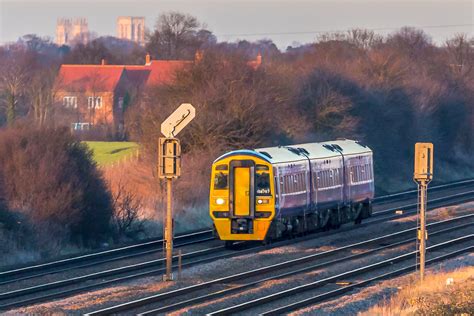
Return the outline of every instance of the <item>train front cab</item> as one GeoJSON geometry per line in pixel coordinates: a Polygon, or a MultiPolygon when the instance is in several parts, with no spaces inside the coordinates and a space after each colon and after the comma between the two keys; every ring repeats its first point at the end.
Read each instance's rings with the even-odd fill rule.
{"type": "Polygon", "coordinates": [[[210,215],[220,239],[229,242],[235,241],[264,240],[275,213],[275,207],[273,176],[272,164],[257,155],[251,155],[240,153],[231,153],[217,159],[214,163],[212,169],[210,195],[210,215]]]}

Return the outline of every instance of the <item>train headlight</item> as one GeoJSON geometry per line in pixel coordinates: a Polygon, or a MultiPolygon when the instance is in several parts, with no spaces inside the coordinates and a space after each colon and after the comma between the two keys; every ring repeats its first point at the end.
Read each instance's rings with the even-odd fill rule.
{"type": "Polygon", "coordinates": [[[215,201],[216,205],[221,205],[225,204],[225,199],[221,198],[217,198],[215,201]]]}
{"type": "Polygon", "coordinates": [[[257,204],[269,204],[269,200],[267,199],[258,199],[257,202],[257,204]]]}

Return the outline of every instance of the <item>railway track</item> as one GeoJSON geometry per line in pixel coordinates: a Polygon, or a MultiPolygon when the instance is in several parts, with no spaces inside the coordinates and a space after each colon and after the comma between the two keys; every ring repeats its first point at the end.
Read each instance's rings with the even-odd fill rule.
{"type": "MultiPolygon", "coordinates": [[[[142,315],[155,315],[177,310],[206,302],[231,296],[236,293],[252,289],[266,282],[285,278],[296,275],[313,271],[362,258],[378,253],[384,250],[415,242],[414,238],[404,238],[416,235],[416,228],[411,228],[399,232],[381,236],[360,242],[343,246],[335,249],[317,253],[240,273],[175,290],[162,293],[142,299],[88,313],[88,315],[102,315],[125,312],[138,312],[142,315]],[[350,254],[350,250],[364,249],[362,253],[350,254]],[[143,310],[143,307],[160,304],[157,308],[143,310]],[[216,289],[208,293],[191,295],[191,293],[200,293],[209,289],[216,289]],[[230,285],[230,287],[222,288],[222,285],[230,285]],[[186,299],[186,295],[193,298],[186,299]],[[172,303],[163,303],[168,301],[172,303]],[[242,283],[237,282],[247,281],[242,283]]],[[[464,216],[429,224],[430,231],[438,228],[429,235],[433,237],[461,230],[474,226],[474,213],[464,216]]],[[[217,315],[241,312],[268,302],[282,298],[279,291],[273,295],[236,305],[234,304],[227,308],[216,311],[217,315]]],[[[474,235],[469,235],[458,240],[460,241],[470,241],[474,239],[474,235]]],[[[432,250],[452,243],[448,242],[428,249],[432,250]]],[[[197,314],[203,314],[199,310],[197,314]]]]}
{"type": "MultiPolygon", "coordinates": [[[[158,239],[134,245],[103,251],[93,253],[54,261],[0,272],[0,286],[5,284],[42,276],[54,273],[65,272],[74,269],[79,269],[110,262],[138,257],[159,252],[163,250],[163,239],[158,239]]],[[[199,243],[214,240],[215,238],[212,230],[209,229],[176,236],[174,240],[176,248],[199,243]]]]}
{"type": "MultiPolygon", "coordinates": [[[[145,276],[161,274],[163,269],[164,258],[158,259],[123,267],[98,272],[39,285],[26,287],[11,291],[0,293],[0,310],[5,310],[10,308],[38,303],[89,291],[96,288],[145,276]],[[99,280],[91,285],[90,280],[99,280]],[[55,289],[60,289],[60,291],[51,291],[55,289]],[[88,284],[83,285],[86,281],[88,284]]],[[[249,248],[230,252],[219,246],[183,254],[184,267],[195,265],[258,251],[266,248],[253,245],[249,248]]],[[[412,214],[413,212],[406,212],[402,215],[392,215],[395,209],[404,208],[405,210],[416,208],[416,204],[412,203],[385,209],[375,212],[372,218],[358,227],[364,226],[412,214]]],[[[430,207],[453,204],[474,199],[474,191],[468,191],[430,200],[430,207]]],[[[21,274],[17,276],[10,271],[10,280],[3,280],[3,282],[10,282],[32,278],[36,275],[46,275],[54,272],[42,271],[36,266],[26,271],[34,271],[34,275],[21,274]]],[[[184,235],[181,240],[183,245],[203,242],[185,238],[192,236],[199,236],[203,239],[210,238],[197,232],[191,235],[184,235]]],[[[298,239],[274,243],[271,247],[276,247],[317,237],[315,234],[298,239]]],[[[326,232],[325,235],[338,233],[342,231],[354,229],[354,225],[335,231],[326,232]]],[[[67,270],[74,269],[77,267],[60,267],[67,270]]],[[[115,258],[100,259],[100,261],[115,260],[115,258]]],[[[64,263],[59,263],[47,267],[57,267],[64,263]]],[[[96,263],[87,262],[79,265],[87,265],[96,263]]]]}
{"type": "MultiPolygon", "coordinates": [[[[343,294],[358,288],[366,286],[374,282],[392,278],[410,272],[416,271],[418,265],[414,264],[410,264],[402,268],[387,273],[383,273],[374,277],[367,277],[361,280],[357,280],[353,282],[348,282],[348,285],[338,289],[330,290],[297,302],[289,304],[262,313],[259,315],[279,315],[290,312],[331,299],[335,298],[343,294]]],[[[413,258],[417,252],[407,254],[386,260],[375,264],[364,269],[360,268],[319,281],[319,284],[311,284],[311,287],[316,287],[325,283],[333,282],[339,279],[345,279],[352,278],[362,273],[373,270],[389,266],[395,262],[413,258]]],[[[426,263],[427,266],[467,253],[474,251],[474,244],[427,260],[426,263]]],[[[433,246],[427,248],[428,251],[450,244],[461,242],[472,239],[469,235],[446,243],[433,246]]]]}
{"type": "MultiPolygon", "coordinates": [[[[158,253],[163,250],[163,238],[156,239],[137,244],[73,257],[8,270],[4,271],[0,271],[0,286],[11,283],[61,272],[66,272],[75,269],[79,269],[93,266],[120,260],[129,259],[151,254],[158,253]]],[[[203,230],[179,235],[175,237],[175,247],[177,248],[213,240],[214,238],[212,229],[203,230]]],[[[416,195],[417,190],[410,190],[374,198],[374,204],[385,204],[398,199],[408,199],[416,195]]],[[[429,188],[429,192],[436,192],[466,186],[472,186],[474,189],[474,179],[471,179],[435,186],[429,188]]]]}
{"type": "MultiPolygon", "coordinates": [[[[258,314],[263,315],[280,315],[286,312],[291,312],[310,305],[334,298],[358,287],[362,287],[374,282],[390,278],[416,270],[417,264],[406,264],[401,267],[387,273],[382,270],[388,267],[393,268],[395,264],[406,262],[408,260],[414,261],[417,251],[412,252],[394,257],[366,266],[358,268],[313,282],[271,295],[267,296],[239,305],[209,313],[206,315],[227,315],[234,312],[247,310],[256,307],[273,302],[284,297],[286,298],[333,283],[344,279],[343,283],[348,285],[335,290],[327,290],[314,296],[264,312],[258,314]],[[362,280],[349,281],[363,274],[362,280]],[[373,277],[378,271],[379,275],[373,277]]],[[[474,234],[472,234],[436,244],[427,248],[427,251],[434,251],[456,245],[462,244],[463,247],[440,256],[437,256],[426,261],[427,265],[439,262],[474,250],[474,234]]]]}

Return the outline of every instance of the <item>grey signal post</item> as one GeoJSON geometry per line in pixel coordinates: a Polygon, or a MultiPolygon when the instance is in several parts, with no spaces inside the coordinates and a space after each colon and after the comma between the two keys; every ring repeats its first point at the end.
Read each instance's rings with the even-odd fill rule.
{"type": "Polygon", "coordinates": [[[433,176],[433,143],[415,143],[414,175],[413,180],[418,183],[418,203],[420,218],[420,226],[417,233],[417,237],[419,241],[420,271],[420,279],[422,283],[424,279],[425,269],[426,241],[428,237],[426,226],[426,216],[427,194],[427,187],[433,176]]]}
{"type": "Polygon", "coordinates": [[[161,132],[166,137],[160,137],[158,147],[158,174],[160,179],[166,179],[167,202],[165,230],[166,268],[166,273],[163,279],[166,281],[173,281],[172,265],[173,245],[173,218],[172,195],[172,180],[178,178],[181,174],[181,149],[179,140],[175,137],[195,116],[195,108],[190,104],[186,103],[179,106],[161,125],[161,132]]]}

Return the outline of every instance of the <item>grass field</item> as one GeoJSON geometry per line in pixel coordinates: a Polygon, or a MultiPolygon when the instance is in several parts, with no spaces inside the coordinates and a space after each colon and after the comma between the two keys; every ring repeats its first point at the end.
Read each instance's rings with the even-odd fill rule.
{"type": "Polygon", "coordinates": [[[131,142],[109,142],[89,141],[85,143],[92,149],[94,156],[95,160],[99,166],[105,166],[124,159],[137,153],[139,146],[137,143],[131,142]]]}

